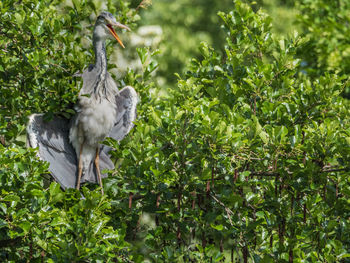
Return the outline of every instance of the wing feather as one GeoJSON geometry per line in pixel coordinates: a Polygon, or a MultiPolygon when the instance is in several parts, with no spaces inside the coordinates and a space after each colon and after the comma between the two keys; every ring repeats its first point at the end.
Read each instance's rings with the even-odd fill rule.
{"type": "MultiPolygon", "coordinates": [[[[55,117],[48,122],[44,121],[43,114],[32,114],[29,119],[29,123],[27,127],[27,140],[30,147],[34,148],[38,148],[38,155],[41,160],[49,162],[49,170],[56,181],[64,188],[73,188],[75,187],[78,170],[77,167],[77,159],[75,151],[69,140],[70,121],[66,119],[55,117]]],[[[112,129],[109,136],[119,141],[123,139],[130,131],[133,128],[136,117],[136,108],[138,101],[138,97],[136,91],[131,86],[127,86],[119,91],[116,84],[109,74],[107,74],[107,81],[106,85],[113,91],[115,101],[117,108],[114,127],[112,129]]],[[[96,79],[96,75],[92,64],[82,73],[83,81],[83,87],[79,94],[89,94],[96,79]]],[[[108,169],[114,169],[114,165],[107,153],[112,149],[106,146],[101,145],[100,158],[100,166],[101,170],[108,169]]],[[[97,172],[92,162],[87,173],[94,173],[84,178],[92,178],[89,182],[97,183],[97,172]]],[[[102,177],[106,176],[104,173],[102,177]]]]}
{"type": "Polygon", "coordinates": [[[119,93],[116,97],[117,111],[116,122],[109,135],[111,137],[119,141],[123,139],[130,131],[133,128],[134,124],[133,122],[136,120],[136,108],[138,101],[138,97],[136,92],[133,87],[129,86],[125,86],[119,93]]]}
{"type": "MultiPolygon", "coordinates": [[[[77,168],[77,159],[75,151],[69,141],[69,130],[70,124],[69,120],[57,117],[55,117],[51,120],[47,122],[43,120],[43,114],[34,114],[29,117],[29,123],[27,127],[27,138],[28,146],[34,148],[38,148],[38,156],[41,160],[49,162],[49,170],[56,181],[61,185],[63,189],[68,188],[75,188],[78,169],[77,168]]],[[[107,153],[101,151],[100,158],[100,166],[101,170],[106,169],[114,169],[114,165],[107,154],[107,153]]],[[[96,183],[96,170],[93,165],[90,165],[89,172],[95,174],[92,176],[86,176],[94,179],[92,182],[96,183]]],[[[104,177],[107,175],[101,175],[104,177]]]]}

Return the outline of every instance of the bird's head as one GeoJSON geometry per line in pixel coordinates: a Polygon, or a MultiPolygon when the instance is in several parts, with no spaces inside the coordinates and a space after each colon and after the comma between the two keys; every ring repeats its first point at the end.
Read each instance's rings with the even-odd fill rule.
{"type": "Polygon", "coordinates": [[[104,11],[100,13],[100,14],[97,18],[95,25],[94,32],[94,37],[99,39],[103,39],[103,40],[114,37],[123,48],[125,48],[121,40],[115,31],[113,27],[117,27],[125,29],[130,31],[130,28],[116,21],[115,17],[110,13],[104,11]]]}

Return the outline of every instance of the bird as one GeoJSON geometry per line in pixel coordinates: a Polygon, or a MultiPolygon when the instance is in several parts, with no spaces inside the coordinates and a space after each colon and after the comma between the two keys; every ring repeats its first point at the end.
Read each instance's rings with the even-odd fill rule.
{"type": "Polygon", "coordinates": [[[138,101],[138,95],[133,87],[127,86],[120,90],[107,70],[107,59],[105,43],[107,39],[115,39],[124,49],[124,45],[113,27],[131,30],[127,26],[119,23],[111,13],[104,11],[99,14],[96,20],[93,32],[93,44],[95,56],[95,63],[88,66],[81,75],[83,83],[78,96],[78,101],[75,106],[76,113],[70,121],[57,116],[49,121],[45,121],[45,114],[34,114],[30,116],[27,128],[27,141],[29,147],[38,148],[38,157],[43,160],[49,162],[49,169],[55,180],[59,182],[63,188],[75,188],[79,190],[81,183],[88,181],[99,184],[104,195],[101,169],[113,169],[114,165],[109,156],[111,148],[100,144],[108,136],[120,141],[127,135],[133,127],[136,116],[136,108],[138,101]]]}

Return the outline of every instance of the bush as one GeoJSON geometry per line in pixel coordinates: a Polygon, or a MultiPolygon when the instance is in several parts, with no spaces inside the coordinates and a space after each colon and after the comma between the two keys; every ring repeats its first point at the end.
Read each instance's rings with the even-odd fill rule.
{"type": "MultiPolygon", "coordinates": [[[[299,0],[297,6],[300,11],[298,22],[306,36],[309,40],[307,45],[300,51],[301,55],[304,60],[304,70],[317,79],[319,75],[329,72],[336,73],[340,76],[348,76],[350,72],[350,50],[347,37],[350,33],[349,25],[350,19],[348,12],[350,8],[350,2],[346,1],[333,1],[319,0],[315,1],[303,0],[299,0]]],[[[346,88],[344,95],[350,99],[350,89],[346,88]]]]}
{"type": "MultiPolygon", "coordinates": [[[[25,124],[25,116],[35,111],[70,113],[69,106],[74,101],[78,88],[70,76],[77,69],[81,69],[85,63],[73,57],[67,61],[54,53],[57,44],[78,37],[68,31],[57,30],[57,39],[47,40],[59,70],[69,64],[69,74],[62,69],[60,78],[55,70],[44,78],[44,68],[51,63],[45,55],[35,65],[43,71],[35,71],[22,60],[11,75],[5,65],[18,54],[8,52],[1,58],[3,87],[0,96],[5,99],[1,112],[1,121],[6,119],[6,124],[1,126],[6,138],[0,158],[1,205],[0,238],[1,256],[8,261],[45,260],[53,262],[76,261],[191,262],[214,262],[239,260],[245,262],[346,262],[350,245],[349,206],[349,173],[350,147],[349,102],[340,96],[347,84],[344,77],[332,72],[318,72],[316,76],[300,69],[302,60],[299,51],[310,44],[309,39],[296,35],[287,39],[280,39],[271,33],[271,22],[269,17],[261,11],[254,12],[249,5],[235,0],[230,13],[220,13],[226,36],[224,54],[204,43],[200,44],[201,59],[193,59],[185,76],[178,76],[178,84],[164,93],[150,81],[151,73],[158,67],[151,52],[140,48],[138,52],[144,71],[135,73],[131,70],[120,82],[135,87],[141,98],[138,110],[139,118],[131,134],[119,144],[109,138],[105,143],[117,149],[113,153],[118,168],[104,182],[106,195],[102,196],[95,186],[87,185],[82,191],[85,199],[74,189],[63,192],[55,182],[45,189],[40,176],[46,173],[47,166],[36,159],[33,150],[24,149],[18,137],[25,124]],[[23,69],[31,76],[27,86],[20,86],[23,69]],[[63,82],[61,94],[53,84],[57,79],[63,82]],[[33,98],[21,97],[22,92],[32,94],[33,98]],[[50,90],[55,90],[55,102],[50,95],[50,90]],[[59,32],[65,32],[65,37],[60,38],[59,32]],[[49,81],[46,86],[39,79],[49,81]],[[69,94],[65,102],[62,94],[69,94]]],[[[83,17],[91,7],[88,1],[83,7],[70,8],[68,13],[62,12],[62,28],[69,19],[83,17]]],[[[79,43],[76,47],[64,44],[67,54],[74,48],[78,57],[86,52],[79,43]]],[[[18,13],[2,4],[2,15],[4,19],[18,13]]],[[[29,37],[27,44],[34,51],[46,52],[29,37]]],[[[40,13],[56,9],[51,6],[38,4],[40,13]]],[[[119,2],[124,8],[121,17],[130,11],[126,5],[119,2]]],[[[41,22],[39,18],[34,22],[27,21],[26,26],[41,22]]],[[[48,29],[40,38],[51,34],[48,29]]]]}
{"type": "MultiPolygon", "coordinates": [[[[11,262],[38,261],[43,260],[51,262],[98,261],[106,262],[114,259],[127,258],[128,245],[124,241],[126,224],[111,224],[111,218],[108,214],[111,208],[111,202],[107,197],[103,197],[96,191],[83,190],[84,200],[76,190],[63,192],[57,184],[52,183],[49,188],[45,187],[41,176],[47,174],[47,164],[38,161],[33,150],[24,148],[24,135],[28,115],[37,112],[45,112],[48,119],[54,114],[59,114],[69,118],[74,112],[71,108],[76,99],[79,89],[79,82],[73,78],[73,74],[87,66],[92,60],[92,46],[84,47],[83,42],[89,40],[94,19],[91,14],[97,15],[100,8],[91,1],[73,1],[73,7],[61,5],[61,1],[1,1],[0,6],[0,36],[1,55],[0,60],[0,127],[1,131],[0,160],[0,177],[1,183],[0,210],[0,258],[11,262]]],[[[129,8],[127,3],[120,1],[108,1],[107,6],[110,11],[121,10],[117,18],[124,23],[133,24],[137,19],[136,11],[129,8]]],[[[109,54],[111,49],[110,45],[108,49],[109,54]]]]}
{"type": "Polygon", "coordinates": [[[178,85],[169,91],[169,97],[156,100],[153,105],[144,105],[146,114],[140,121],[131,140],[123,143],[116,156],[124,160],[120,168],[118,177],[112,179],[116,185],[123,185],[124,198],[128,198],[129,193],[137,193],[141,199],[133,210],[136,217],[144,213],[154,214],[155,225],[145,237],[150,258],[154,261],[220,261],[231,253],[233,258],[258,262],[285,261],[339,261],[348,256],[349,240],[347,200],[349,188],[348,178],[349,138],[348,102],[339,96],[345,86],[341,78],[334,74],[320,75],[316,81],[299,71],[300,61],[296,53],[308,43],[306,39],[296,35],[290,39],[279,39],[271,34],[270,19],[261,12],[254,13],[248,5],[235,1],[234,10],[228,14],[220,13],[227,33],[225,52],[223,56],[203,42],[200,48],[203,58],[199,61],[193,59],[185,79],[179,78],[178,85]]]}

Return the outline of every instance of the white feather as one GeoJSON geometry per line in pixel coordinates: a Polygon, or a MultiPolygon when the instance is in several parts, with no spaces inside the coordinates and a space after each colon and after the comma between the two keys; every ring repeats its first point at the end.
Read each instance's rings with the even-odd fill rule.
{"type": "Polygon", "coordinates": [[[39,115],[37,114],[33,114],[29,116],[29,121],[27,127],[27,135],[28,137],[27,144],[30,144],[26,146],[30,146],[32,148],[37,148],[38,146],[37,134],[34,129],[34,123],[36,115],[39,115]]]}

